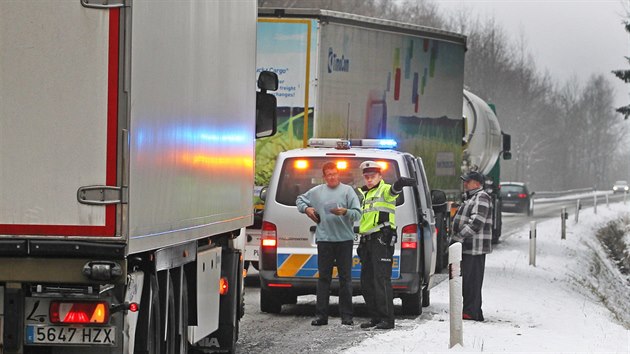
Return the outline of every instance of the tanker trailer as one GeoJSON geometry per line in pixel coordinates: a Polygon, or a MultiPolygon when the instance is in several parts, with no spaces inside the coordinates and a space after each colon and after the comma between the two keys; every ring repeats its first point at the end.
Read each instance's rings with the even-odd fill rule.
{"type": "Polygon", "coordinates": [[[497,117],[495,107],[468,91],[464,89],[463,104],[463,115],[465,122],[465,134],[463,140],[464,151],[462,161],[462,173],[474,170],[478,171],[486,176],[486,190],[493,198],[493,243],[497,243],[501,233],[501,202],[499,190],[500,176],[500,155],[505,160],[511,159],[510,147],[511,143],[511,136],[502,132],[497,117]]]}

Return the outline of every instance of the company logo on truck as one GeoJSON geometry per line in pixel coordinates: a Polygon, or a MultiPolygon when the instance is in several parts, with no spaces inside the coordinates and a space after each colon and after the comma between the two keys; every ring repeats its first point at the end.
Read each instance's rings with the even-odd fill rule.
{"type": "Polygon", "coordinates": [[[345,58],[343,54],[339,57],[333,50],[330,46],[328,54],[328,73],[332,73],[333,71],[340,72],[349,72],[350,60],[345,58]]]}

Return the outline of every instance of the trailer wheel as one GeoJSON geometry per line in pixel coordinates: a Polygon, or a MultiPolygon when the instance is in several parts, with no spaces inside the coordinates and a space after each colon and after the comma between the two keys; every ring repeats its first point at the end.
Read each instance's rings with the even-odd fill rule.
{"type": "Polygon", "coordinates": [[[262,312],[269,313],[280,313],[281,311],[282,303],[278,300],[278,296],[275,296],[272,291],[265,289],[261,287],[260,294],[260,308],[262,312]]]}
{"type": "Polygon", "coordinates": [[[159,354],[161,349],[160,342],[161,342],[160,331],[160,307],[158,281],[154,275],[148,275],[145,279],[145,283],[141,301],[140,312],[138,321],[139,325],[136,331],[136,341],[134,347],[134,353],[154,353],[159,354]]]}
{"type": "Polygon", "coordinates": [[[418,316],[422,314],[423,293],[421,288],[416,293],[408,294],[401,294],[402,306],[402,311],[403,315],[418,316]]]}

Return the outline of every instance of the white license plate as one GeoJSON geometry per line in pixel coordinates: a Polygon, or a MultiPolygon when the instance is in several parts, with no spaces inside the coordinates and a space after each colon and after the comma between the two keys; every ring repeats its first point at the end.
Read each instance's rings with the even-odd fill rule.
{"type": "Polygon", "coordinates": [[[82,345],[115,345],[115,327],[75,327],[57,326],[35,325],[26,325],[26,344],[59,344],[82,345]]]}

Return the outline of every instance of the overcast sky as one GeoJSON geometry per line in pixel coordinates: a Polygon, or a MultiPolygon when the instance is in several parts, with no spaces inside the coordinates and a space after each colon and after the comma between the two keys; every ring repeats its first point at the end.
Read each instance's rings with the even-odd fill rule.
{"type": "Polygon", "coordinates": [[[625,84],[611,74],[611,70],[622,69],[630,69],[630,65],[623,56],[630,56],[630,38],[622,24],[625,12],[623,4],[630,5],[630,0],[435,0],[443,12],[466,10],[484,19],[494,17],[514,40],[518,39],[521,33],[526,37],[527,46],[535,61],[538,69],[542,71],[547,70],[556,81],[563,83],[575,74],[582,84],[593,74],[604,74],[616,90],[615,106],[630,104],[630,84],[625,84]]]}

